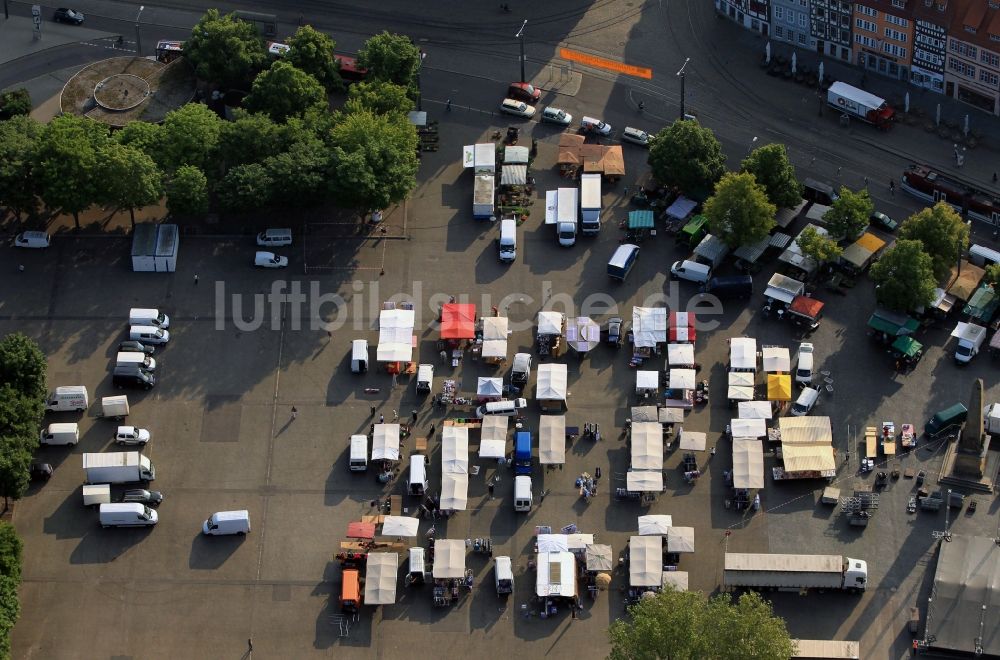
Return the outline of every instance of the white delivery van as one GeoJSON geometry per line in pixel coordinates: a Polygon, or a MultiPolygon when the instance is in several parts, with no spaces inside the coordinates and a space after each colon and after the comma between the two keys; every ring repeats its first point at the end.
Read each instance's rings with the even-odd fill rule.
{"type": "Polygon", "coordinates": [[[791,412],[792,416],[801,416],[808,415],[817,402],[819,395],[819,390],[811,387],[804,387],[796,402],[792,405],[791,412]]]}
{"type": "Polygon", "coordinates": [[[85,484],[82,487],[83,505],[89,507],[97,507],[102,504],[111,504],[111,493],[109,484],[95,484],[91,485],[85,484]]]}
{"type": "Polygon", "coordinates": [[[50,236],[47,232],[41,231],[25,231],[16,236],[14,242],[14,247],[31,248],[47,248],[50,244],[50,236]]]}
{"type": "Polygon", "coordinates": [[[86,386],[63,386],[57,388],[48,397],[46,405],[46,410],[51,411],[72,411],[83,412],[89,405],[89,396],[86,386]]]}
{"type": "Polygon", "coordinates": [[[349,470],[353,472],[367,471],[368,455],[368,440],[366,435],[355,434],[350,437],[349,470]]]}
{"type": "Polygon", "coordinates": [[[99,511],[99,517],[102,527],[126,527],[155,525],[159,519],[156,511],[140,503],[101,503],[99,511]]]}
{"type": "Polygon", "coordinates": [[[292,230],[289,228],[271,228],[257,234],[256,245],[267,247],[285,246],[292,244],[292,230]]]}
{"type": "Polygon", "coordinates": [[[131,308],[129,312],[129,326],[151,326],[164,329],[169,328],[170,322],[169,317],[158,310],[154,308],[131,308]]]}
{"type": "Polygon", "coordinates": [[[705,264],[689,260],[675,261],[671,267],[671,274],[674,279],[683,279],[702,284],[707,283],[711,276],[711,267],[705,264]]]}
{"type": "Polygon", "coordinates": [[[45,445],[76,445],[79,441],[79,428],[77,423],[53,423],[41,431],[40,438],[40,444],[45,445]]]}
{"type": "Polygon", "coordinates": [[[795,382],[807,386],[811,384],[813,376],[813,370],[814,360],[812,343],[804,342],[800,344],[797,356],[797,362],[795,374],[795,382]]]}
{"type": "Polygon", "coordinates": [[[156,369],[156,362],[154,358],[143,353],[137,352],[118,352],[116,358],[116,366],[122,367],[125,366],[133,366],[148,371],[152,371],[156,369]]]}
{"type": "Polygon", "coordinates": [[[609,277],[622,281],[624,281],[636,261],[640,249],[637,245],[631,244],[623,244],[616,249],[608,263],[607,269],[609,277]]]}
{"type": "Polygon", "coordinates": [[[249,512],[246,510],[237,510],[233,511],[224,511],[213,513],[203,524],[203,533],[207,535],[244,535],[250,532],[251,528],[249,518],[249,512]]]}
{"type": "Polygon", "coordinates": [[[502,263],[512,263],[516,257],[516,220],[508,218],[501,220],[499,244],[499,261],[502,263]]]}
{"type": "Polygon", "coordinates": [[[489,402],[478,407],[476,413],[478,418],[482,418],[488,415],[517,416],[527,406],[526,399],[522,398],[489,402]]]}
{"type": "Polygon", "coordinates": [[[427,492],[428,488],[426,457],[418,454],[414,454],[410,456],[410,468],[408,484],[408,494],[415,496],[422,496],[427,492]]]}
{"type": "Polygon", "coordinates": [[[514,587],[514,578],[512,570],[512,564],[510,556],[498,556],[494,558],[495,580],[497,594],[501,596],[505,596],[513,593],[514,587]]]}
{"type": "Polygon", "coordinates": [[[354,373],[365,373],[368,369],[368,362],[369,356],[368,347],[368,343],[366,339],[357,339],[352,341],[351,364],[351,371],[354,373]]]}
{"type": "Polygon", "coordinates": [[[406,585],[424,583],[426,566],[425,561],[425,549],[422,547],[411,547],[409,550],[409,561],[408,572],[406,578],[406,585]]]}
{"type": "Polygon", "coordinates": [[[169,341],[170,335],[168,330],[162,329],[148,325],[134,325],[130,327],[129,339],[151,344],[165,344],[169,341]]]}
{"type": "Polygon", "coordinates": [[[533,501],[532,490],[532,482],[530,476],[521,475],[514,478],[514,510],[517,512],[526,512],[530,511],[533,501]]]}
{"type": "Polygon", "coordinates": [[[432,364],[418,364],[415,388],[417,395],[426,395],[430,393],[433,387],[434,367],[432,364]]]}

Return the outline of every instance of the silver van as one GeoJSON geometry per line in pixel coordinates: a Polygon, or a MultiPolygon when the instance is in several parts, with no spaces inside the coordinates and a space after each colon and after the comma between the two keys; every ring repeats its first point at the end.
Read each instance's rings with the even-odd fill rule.
{"type": "Polygon", "coordinates": [[[256,239],[256,244],[259,246],[270,247],[292,245],[292,230],[288,228],[271,228],[259,233],[256,239]]]}
{"type": "Polygon", "coordinates": [[[165,344],[169,341],[170,335],[168,330],[163,329],[148,325],[134,325],[130,327],[129,339],[151,344],[165,344]]]}
{"type": "Polygon", "coordinates": [[[516,258],[516,250],[517,246],[516,233],[516,220],[508,218],[501,220],[499,244],[499,261],[502,263],[512,263],[516,258]]]}
{"type": "Polygon", "coordinates": [[[366,471],[368,463],[368,439],[366,435],[355,434],[350,437],[349,471],[354,472],[366,471]]]}
{"type": "Polygon", "coordinates": [[[45,445],[76,445],[79,441],[79,427],[77,423],[52,423],[42,430],[40,434],[40,444],[45,445]]]}
{"type": "Polygon", "coordinates": [[[689,260],[675,261],[671,267],[671,276],[675,279],[683,279],[697,283],[703,284],[708,282],[711,277],[711,267],[705,264],[689,260]]]}
{"type": "Polygon", "coordinates": [[[170,320],[167,315],[154,308],[131,308],[129,312],[129,326],[151,326],[164,329],[169,328],[170,320]]]}
{"type": "Polygon", "coordinates": [[[251,528],[249,518],[249,512],[246,510],[237,510],[235,511],[224,511],[213,513],[203,524],[202,532],[206,535],[237,535],[242,536],[250,532],[251,528]]]}

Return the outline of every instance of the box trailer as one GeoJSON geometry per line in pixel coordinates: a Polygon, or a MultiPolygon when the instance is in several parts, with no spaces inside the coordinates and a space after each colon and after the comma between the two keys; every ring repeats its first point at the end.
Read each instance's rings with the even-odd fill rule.
{"type": "Polygon", "coordinates": [[[827,104],[850,117],[856,118],[884,129],[888,128],[894,119],[895,111],[885,100],[870,93],[842,82],[834,82],[827,91],[827,104]]]}
{"type": "Polygon", "coordinates": [[[136,451],[129,452],[89,453],[82,454],[82,460],[86,483],[91,484],[103,483],[108,484],[116,484],[151,481],[155,479],[155,469],[149,458],[136,451]]]}
{"type": "Polygon", "coordinates": [[[583,174],[581,178],[580,193],[581,231],[582,235],[598,235],[601,227],[600,218],[602,201],[601,174],[583,174]]]}
{"type": "Polygon", "coordinates": [[[800,591],[812,589],[823,590],[843,590],[858,592],[866,590],[868,575],[867,562],[838,555],[808,555],[757,553],[725,553],[725,563],[723,579],[726,588],[770,589],[800,591]]]}
{"type": "Polygon", "coordinates": [[[491,174],[477,174],[474,179],[473,217],[477,219],[495,219],[494,203],[495,199],[495,176],[491,174]]]}

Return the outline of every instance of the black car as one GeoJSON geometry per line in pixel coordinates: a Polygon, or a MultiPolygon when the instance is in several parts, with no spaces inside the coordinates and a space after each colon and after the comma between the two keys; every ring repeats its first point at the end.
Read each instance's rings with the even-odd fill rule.
{"type": "Polygon", "coordinates": [[[118,352],[140,352],[146,354],[153,354],[155,349],[154,345],[145,345],[138,341],[131,340],[121,341],[118,347],[118,352]]]}
{"type": "Polygon", "coordinates": [[[56,22],[68,23],[76,25],[81,25],[84,21],[85,18],[83,13],[72,9],[64,8],[59,8],[55,10],[53,20],[56,22]]]}
{"type": "Polygon", "coordinates": [[[131,489],[125,491],[120,502],[127,503],[140,503],[153,506],[157,506],[163,501],[163,494],[159,491],[153,491],[142,489],[131,489]]]}
{"type": "Polygon", "coordinates": [[[53,469],[51,465],[47,463],[31,463],[29,469],[29,473],[31,480],[43,480],[47,481],[52,475],[53,469]]]}
{"type": "Polygon", "coordinates": [[[118,389],[127,388],[142,389],[149,390],[154,386],[156,381],[153,375],[140,370],[136,370],[130,373],[113,374],[113,385],[118,389]]]}

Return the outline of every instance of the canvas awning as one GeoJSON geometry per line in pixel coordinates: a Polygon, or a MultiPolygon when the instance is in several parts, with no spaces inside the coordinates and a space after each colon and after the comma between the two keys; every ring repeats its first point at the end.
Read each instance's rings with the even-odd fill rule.
{"type": "Polygon", "coordinates": [[[576,560],[574,555],[567,551],[558,552],[538,553],[536,565],[536,596],[543,598],[558,596],[570,598],[576,596],[576,560]]]}
{"type": "Polygon", "coordinates": [[[525,165],[513,164],[504,164],[501,168],[500,186],[526,185],[527,181],[527,168],[525,165]]]}
{"type": "MultiPolygon", "coordinates": [[[[800,295],[804,292],[805,286],[803,282],[780,273],[775,273],[770,279],[764,293],[765,297],[785,303],[786,305],[791,303],[795,296],[800,295]]],[[[797,247],[796,243],[793,247],[797,247]]]]}
{"type": "Polygon", "coordinates": [[[656,406],[633,406],[631,409],[631,414],[630,418],[633,424],[640,422],[653,422],[658,421],[658,414],[656,406]]]}
{"type": "Polygon", "coordinates": [[[661,585],[663,560],[663,539],[658,536],[631,536],[629,542],[629,585],[633,587],[640,587],[645,586],[652,587],[661,585]]]}
{"type": "Polygon", "coordinates": [[[473,145],[465,145],[463,148],[463,168],[473,167],[476,172],[483,171],[495,171],[496,157],[496,146],[492,143],[481,143],[473,145]]]}
{"type": "Polygon", "coordinates": [[[811,297],[799,295],[794,298],[788,310],[791,313],[813,321],[819,319],[824,306],[823,302],[811,297]]]}
{"type": "Polygon", "coordinates": [[[563,334],[564,315],[558,312],[550,311],[543,311],[538,313],[538,324],[537,335],[542,336],[550,335],[553,336],[559,336],[563,334]]]}
{"type": "Polygon", "coordinates": [[[947,315],[955,305],[957,301],[954,296],[950,295],[942,288],[935,288],[934,292],[934,296],[932,301],[930,307],[939,311],[947,315]]]}
{"type": "Polygon", "coordinates": [[[763,370],[766,372],[777,372],[790,373],[790,354],[787,347],[773,346],[763,346],[762,353],[763,370]]]}
{"type": "Polygon", "coordinates": [[[805,207],[809,202],[803,199],[795,208],[782,208],[778,209],[775,220],[777,225],[783,228],[788,227],[802,212],[805,207]]]}
{"type": "Polygon", "coordinates": [[[947,657],[1000,657],[1000,628],[995,624],[1000,618],[1000,548],[991,534],[980,536],[955,534],[946,537],[950,541],[940,543],[932,591],[933,599],[928,599],[925,636],[933,650],[950,652],[947,657]]]}
{"type": "Polygon", "coordinates": [[[905,357],[914,358],[921,352],[923,347],[921,343],[917,341],[912,337],[908,336],[901,336],[896,338],[890,347],[905,357]]]}
{"type": "Polygon", "coordinates": [[[373,539],[375,535],[375,523],[355,521],[348,523],[346,535],[348,538],[361,539],[373,539]]]}
{"type": "Polygon", "coordinates": [[[402,309],[381,310],[379,320],[379,338],[378,342],[376,360],[380,362],[407,362],[412,359],[413,343],[414,311],[402,309]]]}
{"type": "Polygon", "coordinates": [[[705,451],[707,444],[707,436],[705,432],[682,431],[679,443],[680,450],[697,451],[705,451]]]}
{"type": "Polygon", "coordinates": [[[765,487],[764,473],[763,450],[761,441],[756,439],[734,437],[733,444],[733,488],[750,489],[760,489],[765,487]]]}
{"type": "Polygon", "coordinates": [[[621,145],[613,145],[604,147],[603,166],[603,171],[606,176],[624,176],[625,172],[623,152],[621,145]]]}
{"type": "Polygon", "coordinates": [[[736,438],[752,438],[765,437],[767,433],[766,423],[765,419],[759,418],[736,418],[731,419],[730,430],[731,437],[736,438]]]}
{"type": "Polygon", "coordinates": [[[414,537],[418,535],[419,519],[414,517],[394,516],[390,515],[383,518],[382,529],[382,535],[394,537],[414,537]]]}
{"type": "Polygon", "coordinates": [[[366,567],[363,602],[367,605],[381,605],[394,604],[396,600],[396,592],[399,557],[398,553],[370,552],[366,558],[366,567]]]}
{"type": "Polygon", "coordinates": [[[466,548],[464,539],[434,539],[434,556],[432,576],[436,579],[464,578],[465,572],[466,548]]]}
{"type": "Polygon", "coordinates": [[[463,511],[467,509],[468,487],[468,474],[450,473],[444,473],[441,480],[442,484],[441,495],[439,501],[439,506],[441,510],[450,511],[463,511]]]}
{"type": "Polygon", "coordinates": [[[539,421],[539,463],[543,465],[564,464],[566,452],[566,421],[563,415],[542,415],[539,421]]]}
{"type": "Polygon", "coordinates": [[[835,470],[836,466],[832,446],[832,429],[829,417],[815,416],[792,416],[778,418],[781,439],[782,455],[785,471],[790,473],[803,472],[819,472],[835,470]]]}
{"type": "Polygon", "coordinates": [[[591,533],[586,533],[574,532],[576,533],[567,534],[567,547],[570,552],[585,552],[586,547],[594,542],[594,535],[591,533]]]}
{"type": "Polygon", "coordinates": [[[665,308],[633,307],[632,329],[634,346],[639,348],[646,347],[654,347],[659,343],[665,343],[667,339],[667,312],[665,308]]]}
{"type": "Polygon", "coordinates": [[[477,396],[487,398],[498,398],[503,396],[503,379],[500,377],[478,377],[477,386],[477,396]]]}
{"type": "Polygon", "coordinates": [[[611,546],[606,544],[591,544],[586,547],[585,552],[586,570],[596,572],[614,570],[615,562],[613,558],[613,551],[611,546]]]}
{"type": "Polygon", "coordinates": [[[468,427],[444,426],[442,430],[441,451],[442,473],[468,474],[469,461],[468,454],[468,427]]]}
{"type": "Polygon", "coordinates": [[[471,339],[475,337],[476,315],[476,308],[474,304],[454,303],[447,303],[442,306],[441,339],[471,339]]]}
{"type": "Polygon", "coordinates": [[[679,368],[671,368],[669,371],[669,387],[672,389],[678,389],[691,390],[696,388],[696,371],[693,369],[679,368]]]}
{"type": "Polygon", "coordinates": [[[504,152],[504,163],[509,164],[517,164],[526,165],[529,161],[530,149],[525,146],[506,146],[504,152]]]}
{"type": "Polygon", "coordinates": [[[662,581],[661,586],[664,588],[671,588],[676,591],[687,591],[689,582],[689,573],[686,571],[662,571],[662,581]]]}
{"type": "Polygon", "coordinates": [[[689,343],[678,344],[672,343],[667,345],[668,357],[668,366],[691,366],[695,364],[694,355],[694,345],[689,343]]]}
{"type": "Polygon", "coordinates": [[[479,456],[483,458],[500,458],[506,455],[507,434],[509,417],[501,415],[487,415],[482,420],[479,456]]]}
{"type": "Polygon", "coordinates": [[[628,213],[628,229],[652,229],[654,226],[654,213],[650,210],[635,210],[628,213]]]}
{"type": "Polygon", "coordinates": [[[684,312],[670,312],[669,317],[669,327],[668,340],[671,342],[683,342],[694,343],[696,340],[696,317],[694,313],[684,312]]]}
{"type": "Polygon", "coordinates": [[[373,436],[372,454],[371,456],[372,460],[382,459],[396,461],[400,459],[400,424],[396,423],[392,424],[381,423],[383,424],[375,424],[373,436]]]}
{"type": "Polygon", "coordinates": [[[667,539],[667,551],[673,553],[691,553],[695,552],[695,540],[693,527],[677,527],[673,526],[668,530],[667,539]]]}
{"type": "Polygon", "coordinates": [[[567,534],[549,534],[541,533],[536,535],[536,544],[538,553],[560,552],[569,550],[569,540],[567,534]]]}
{"type": "Polygon", "coordinates": [[[663,491],[663,475],[661,471],[629,470],[626,474],[626,490],[630,492],[654,492],[658,493],[663,491]]]}
{"type": "Polygon", "coordinates": [[[638,370],[636,373],[636,392],[653,391],[659,390],[659,372],[650,370],[638,370]]]}
{"type": "Polygon", "coordinates": [[[729,372],[727,375],[729,387],[753,387],[755,383],[755,375],[751,372],[729,372]]]}
{"type": "Polygon", "coordinates": [[[566,364],[554,363],[539,364],[536,389],[536,400],[566,401],[567,396],[568,372],[566,364]]]}
{"type": "Polygon", "coordinates": [[[663,536],[667,534],[669,529],[672,525],[672,516],[661,514],[656,514],[652,515],[638,516],[638,534],[641,536],[663,536]]]}
{"type": "Polygon", "coordinates": [[[675,424],[676,423],[683,423],[684,419],[684,408],[660,408],[658,411],[658,421],[661,423],[675,424]]]}
{"type": "Polygon", "coordinates": [[[764,401],[744,401],[738,403],[738,414],[741,419],[761,419],[766,420],[772,418],[772,412],[771,403],[764,401]]]}
{"type": "Polygon", "coordinates": [[[658,422],[633,422],[631,428],[631,470],[660,470],[663,466],[663,432],[662,425],[658,422]]]}
{"type": "Polygon", "coordinates": [[[603,173],[604,169],[604,159],[606,152],[602,145],[585,143],[579,148],[584,173],[603,173]]]}
{"type": "Polygon", "coordinates": [[[951,270],[955,277],[952,283],[946,291],[962,302],[967,302],[979,285],[985,274],[985,269],[976,266],[965,260],[962,260],[960,273],[955,273],[956,269],[951,270]]]}
{"type": "Polygon", "coordinates": [[[906,315],[881,309],[877,309],[869,319],[867,325],[874,330],[893,336],[912,335],[919,329],[920,325],[918,321],[906,315]]]}
{"type": "Polygon", "coordinates": [[[583,162],[580,153],[580,149],[583,145],[585,141],[585,136],[575,133],[566,132],[560,134],[557,164],[562,165],[579,165],[583,162]]]}
{"type": "Polygon", "coordinates": [[[697,202],[681,196],[676,199],[666,211],[666,217],[682,220],[687,218],[694,210],[697,206],[697,202]]]}
{"type": "Polygon", "coordinates": [[[790,374],[768,374],[767,379],[768,401],[790,401],[792,398],[792,391],[791,378],[790,374]]]}
{"type": "Polygon", "coordinates": [[[483,341],[481,353],[483,358],[506,358],[508,349],[509,321],[507,317],[490,316],[482,319],[483,333],[483,341]]]}
{"type": "Polygon", "coordinates": [[[599,345],[601,336],[600,326],[594,321],[588,317],[576,317],[569,322],[566,335],[568,344],[580,353],[584,353],[599,345]]]}
{"type": "Polygon", "coordinates": [[[729,385],[727,392],[727,397],[730,401],[745,402],[752,401],[755,395],[754,387],[750,386],[737,386],[729,385]]]}
{"type": "Polygon", "coordinates": [[[969,316],[974,320],[978,320],[983,323],[987,323],[992,319],[1000,305],[1000,298],[992,286],[984,283],[977,289],[963,309],[963,313],[969,316]]]}
{"type": "Polygon", "coordinates": [[[730,370],[752,371],[756,370],[757,362],[757,356],[756,339],[745,337],[735,337],[730,339],[730,370]]]}

